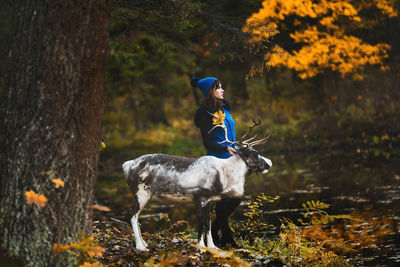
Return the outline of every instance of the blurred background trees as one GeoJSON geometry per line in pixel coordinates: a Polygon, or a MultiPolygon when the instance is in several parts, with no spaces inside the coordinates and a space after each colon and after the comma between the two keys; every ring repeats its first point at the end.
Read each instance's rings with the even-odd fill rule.
{"type": "MultiPolygon", "coordinates": [[[[236,1],[142,1],[112,0],[105,112],[103,122],[103,130],[108,152],[114,149],[134,150],[138,144],[151,146],[158,145],[163,152],[187,155],[200,155],[204,153],[199,134],[193,123],[193,116],[202,97],[200,90],[190,87],[190,77],[216,76],[223,81],[227,99],[232,103],[239,136],[246,128],[250,111],[264,119],[264,128],[260,134],[274,130],[270,148],[285,149],[309,144],[332,145],[366,139],[374,145],[377,136],[388,136],[398,141],[399,123],[398,119],[400,95],[398,88],[399,80],[399,3],[391,0],[335,1],[286,1],[278,0],[264,1],[258,0],[236,1]]],[[[10,5],[7,1],[2,4],[3,18],[0,33],[0,50],[1,70],[5,71],[10,44],[9,40],[12,35],[10,5]]],[[[0,80],[3,89],[4,74],[0,80]]]]}
{"type": "Polygon", "coordinates": [[[111,146],[125,146],[137,140],[167,144],[174,153],[180,151],[171,148],[182,140],[191,139],[202,154],[197,131],[191,120],[201,98],[200,92],[190,86],[190,76],[214,76],[223,80],[228,100],[233,104],[239,133],[246,128],[248,113],[252,112],[263,118],[268,129],[274,129],[274,139],[282,145],[304,144],[304,140],[320,140],[328,138],[335,144],[347,138],[355,138],[362,135],[377,135],[387,133],[397,137],[399,126],[396,117],[399,110],[399,66],[398,62],[399,46],[397,41],[399,29],[398,2],[385,0],[345,1],[253,1],[149,1],[145,3],[132,1],[115,1],[112,15],[107,97],[107,108],[104,121],[105,133],[111,146]]]}
{"type": "Polygon", "coordinates": [[[273,51],[264,55],[270,60],[266,63],[272,70],[267,80],[272,86],[271,93],[280,94],[288,88],[276,88],[276,80],[281,80],[282,74],[289,71],[292,78],[291,85],[304,86],[303,95],[309,95],[309,100],[306,105],[310,108],[314,123],[308,121],[304,129],[309,132],[318,132],[341,137],[386,131],[396,135],[399,128],[395,115],[398,111],[399,92],[398,88],[399,76],[399,60],[398,29],[399,25],[398,12],[399,7],[398,2],[382,0],[367,1],[285,1],[275,0],[263,2],[263,7],[247,20],[248,24],[266,23],[270,27],[275,27],[279,31],[273,51]]]}
{"type": "Polygon", "coordinates": [[[148,1],[144,2],[114,1],[110,34],[112,39],[110,48],[107,99],[107,108],[104,120],[106,135],[110,143],[119,146],[125,145],[142,136],[146,139],[151,135],[147,130],[156,128],[160,131],[154,141],[158,142],[171,143],[176,133],[170,133],[176,130],[182,133],[181,138],[189,137],[197,139],[197,132],[192,122],[193,116],[201,97],[200,91],[189,86],[191,77],[215,76],[224,81],[232,98],[232,103],[242,103],[249,99],[246,78],[253,63],[263,64],[262,55],[272,48],[269,38],[263,38],[255,43],[251,38],[251,34],[243,32],[241,28],[249,16],[259,8],[259,1],[221,1],[214,3],[207,1],[148,1]],[[162,127],[171,127],[164,131],[162,127]],[[179,131],[183,127],[188,129],[179,131]]]}

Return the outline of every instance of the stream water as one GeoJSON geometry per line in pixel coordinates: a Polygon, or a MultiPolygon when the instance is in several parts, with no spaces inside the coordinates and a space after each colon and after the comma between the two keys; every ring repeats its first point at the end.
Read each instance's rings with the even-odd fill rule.
{"type": "MultiPolygon", "coordinates": [[[[301,216],[302,204],[310,200],[319,200],[331,205],[327,212],[331,214],[345,214],[350,215],[357,220],[346,220],[335,224],[331,229],[337,239],[342,239],[358,252],[348,255],[350,262],[357,266],[400,266],[400,152],[392,150],[384,152],[376,150],[353,152],[346,152],[342,151],[307,151],[269,154],[261,153],[272,160],[273,166],[267,175],[250,175],[246,181],[246,196],[256,196],[262,192],[268,196],[280,196],[279,200],[265,206],[264,217],[268,223],[275,226],[272,231],[278,231],[281,218],[288,218],[294,221],[301,216]]],[[[100,204],[108,206],[113,210],[106,216],[115,218],[129,222],[128,208],[131,204],[132,198],[120,168],[121,161],[117,163],[113,157],[109,155],[102,158],[96,196],[100,204]]],[[[172,221],[186,220],[194,227],[196,223],[192,205],[170,206],[154,203],[147,206],[140,217],[143,231],[155,232],[161,228],[164,222],[159,219],[161,214],[168,213],[172,221]]],[[[232,217],[232,220],[241,220],[240,207],[232,217]]],[[[246,204],[245,199],[242,204],[246,204]]]]}

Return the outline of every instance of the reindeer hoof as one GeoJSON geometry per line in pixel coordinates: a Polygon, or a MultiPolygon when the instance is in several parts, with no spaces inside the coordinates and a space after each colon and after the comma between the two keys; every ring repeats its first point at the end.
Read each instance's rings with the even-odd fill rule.
{"type": "Polygon", "coordinates": [[[146,252],[144,251],[149,251],[149,249],[145,246],[137,246],[136,249],[137,251],[141,251],[146,252]]]}

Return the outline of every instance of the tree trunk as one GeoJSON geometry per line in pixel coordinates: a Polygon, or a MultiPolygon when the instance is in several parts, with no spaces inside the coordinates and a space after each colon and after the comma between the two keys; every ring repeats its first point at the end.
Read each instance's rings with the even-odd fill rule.
{"type": "MultiPolygon", "coordinates": [[[[4,256],[27,266],[54,266],[58,257],[53,251],[53,243],[67,244],[77,240],[77,233],[89,231],[91,224],[91,213],[88,207],[93,201],[93,192],[96,179],[101,137],[101,125],[104,102],[104,94],[106,63],[106,54],[108,42],[109,0],[89,1],[54,0],[50,1],[17,1],[15,8],[15,41],[9,61],[10,65],[5,100],[2,111],[2,135],[0,148],[4,152],[0,160],[0,245],[4,256]],[[46,196],[48,201],[44,207],[27,204],[25,192],[30,190],[46,196]],[[65,183],[65,187],[56,189],[51,181],[52,178],[61,178],[65,183]]],[[[66,253],[61,253],[58,264],[64,266],[73,264],[66,253]]]]}

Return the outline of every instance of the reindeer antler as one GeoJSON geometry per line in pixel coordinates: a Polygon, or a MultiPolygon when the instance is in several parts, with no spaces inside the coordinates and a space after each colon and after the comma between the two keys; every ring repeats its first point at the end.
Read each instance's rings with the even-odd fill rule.
{"type": "Polygon", "coordinates": [[[260,125],[261,124],[261,120],[259,119],[257,120],[255,119],[253,114],[250,114],[250,116],[253,122],[253,126],[249,126],[249,130],[243,135],[237,143],[239,144],[243,144],[250,147],[257,145],[262,144],[267,142],[270,136],[270,135],[261,139],[254,141],[253,140],[255,139],[257,135],[255,135],[252,137],[246,140],[243,140],[246,136],[252,132],[255,127],[260,125]],[[251,142],[252,140],[253,142],[251,142]]]}
{"type": "Polygon", "coordinates": [[[256,135],[247,140],[244,141],[244,139],[248,134],[252,132],[253,128],[254,128],[259,125],[261,124],[261,120],[259,119],[257,120],[255,119],[253,114],[251,112],[250,116],[253,122],[253,125],[251,126],[249,126],[249,130],[240,138],[239,142],[242,143],[247,143],[252,140],[256,137],[256,135]]]}
{"type": "MultiPolygon", "coordinates": [[[[228,139],[228,136],[227,129],[223,121],[221,122],[223,123],[219,124],[216,125],[208,131],[208,133],[212,132],[215,128],[220,127],[224,129],[225,135],[225,140],[220,142],[217,143],[219,144],[223,144],[221,143],[227,142],[233,145],[234,144],[238,143],[237,142],[233,142],[228,139]]],[[[208,113],[212,116],[217,118],[219,117],[214,114],[209,112],[208,113]]]]}
{"type": "MultiPolygon", "coordinates": [[[[253,115],[254,114],[250,114],[250,116],[253,122],[253,126],[249,126],[249,130],[241,137],[239,141],[233,142],[228,139],[228,136],[227,129],[223,121],[222,122],[222,123],[216,125],[207,132],[211,133],[215,128],[220,127],[224,129],[225,135],[225,140],[220,142],[217,143],[219,144],[223,144],[221,143],[227,142],[233,145],[235,144],[244,145],[250,147],[257,145],[266,143],[271,135],[269,135],[261,139],[254,141],[252,141],[256,138],[257,134],[247,140],[243,140],[246,136],[252,132],[253,128],[261,124],[261,120],[260,119],[256,120],[253,115]]],[[[212,113],[208,112],[212,117],[218,118],[218,116],[212,113]]]]}
{"type": "Polygon", "coordinates": [[[266,143],[270,137],[271,135],[270,133],[269,135],[259,140],[257,140],[248,144],[249,146],[253,146],[266,143]]]}

